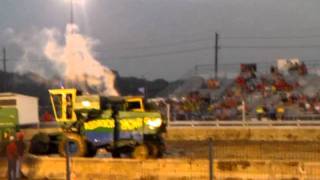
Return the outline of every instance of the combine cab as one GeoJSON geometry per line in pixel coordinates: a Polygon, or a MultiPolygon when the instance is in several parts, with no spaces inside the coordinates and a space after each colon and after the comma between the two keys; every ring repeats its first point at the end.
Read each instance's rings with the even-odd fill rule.
{"type": "Polygon", "coordinates": [[[95,95],[78,95],[76,89],[55,89],[49,91],[54,114],[56,120],[63,132],[56,134],[38,134],[31,140],[31,153],[36,154],[43,154],[58,153],[63,156],[65,155],[65,143],[69,144],[71,154],[74,156],[94,156],[98,148],[103,148],[112,153],[113,157],[129,156],[135,158],[161,157],[164,150],[164,143],[161,135],[164,130],[165,124],[162,120],[159,112],[145,112],[143,97],[107,97],[95,95]]]}

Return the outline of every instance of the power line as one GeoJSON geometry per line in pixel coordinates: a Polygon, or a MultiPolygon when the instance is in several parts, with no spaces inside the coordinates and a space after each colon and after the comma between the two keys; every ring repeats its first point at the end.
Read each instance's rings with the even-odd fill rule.
{"type": "Polygon", "coordinates": [[[320,48],[320,45],[304,45],[288,46],[246,46],[240,45],[242,46],[220,46],[221,48],[226,49],[286,49],[295,48],[299,49],[314,48],[320,48]]]}
{"type": "MultiPolygon", "coordinates": [[[[207,51],[212,50],[213,46],[202,46],[204,47],[192,48],[188,48],[173,50],[162,52],[149,53],[140,55],[134,55],[109,57],[97,56],[95,57],[102,58],[112,60],[118,60],[137,59],[141,59],[151,57],[179,54],[196,52],[201,51],[207,51]]],[[[237,46],[233,45],[227,46],[229,45],[218,45],[220,46],[215,45],[214,47],[218,47],[218,49],[305,49],[320,48],[320,45],[302,45],[282,46],[247,46],[241,45],[237,46]]],[[[29,59],[30,62],[40,62],[47,63],[48,61],[44,59],[29,59]]],[[[6,59],[7,62],[13,62],[13,61],[17,62],[20,60],[16,59],[14,60],[12,59],[6,59]]],[[[96,52],[101,53],[105,53],[107,52],[101,51],[97,51],[96,52]]]]}
{"type": "Polygon", "coordinates": [[[286,40],[301,39],[307,39],[316,38],[320,38],[320,35],[306,35],[304,36],[229,36],[221,37],[221,39],[232,39],[236,40],[237,39],[263,39],[261,40],[266,39],[283,39],[281,40],[286,39],[286,40]]]}
{"type": "MultiPolygon", "coordinates": [[[[109,49],[114,49],[114,50],[118,49],[123,50],[129,50],[146,49],[162,48],[165,47],[178,46],[183,45],[196,43],[201,42],[209,42],[213,39],[209,37],[205,37],[207,38],[190,39],[181,40],[169,42],[160,43],[152,45],[141,46],[131,47],[125,47],[111,48],[109,49]]],[[[138,44],[137,42],[136,44],[138,44]]]]}
{"type": "Polygon", "coordinates": [[[211,50],[213,48],[208,46],[206,47],[192,48],[188,49],[184,49],[171,51],[155,53],[146,54],[140,55],[124,56],[120,56],[112,58],[112,57],[109,59],[123,59],[121,60],[129,59],[133,59],[142,58],[153,57],[167,55],[177,54],[188,53],[192,52],[199,51],[211,50]]]}
{"type": "MultiPolygon", "coordinates": [[[[164,52],[154,53],[139,55],[116,57],[110,59],[132,59],[143,58],[159,56],[177,54],[188,53],[198,51],[200,51],[209,50],[213,48],[209,46],[205,46],[207,47],[194,48],[177,50],[164,52]]],[[[222,49],[293,49],[301,49],[316,48],[320,48],[320,45],[309,45],[289,46],[244,46],[240,45],[242,46],[220,46],[217,48],[222,49]]]]}
{"type": "MultiPolygon", "coordinates": [[[[156,44],[155,45],[141,46],[129,48],[128,47],[122,48],[121,47],[118,49],[145,49],[160,48],[164,47],[177,46],[182,45],[195,43],[202,42],[209,42],[213,39],[209,36],[206,37],[194,39],[187,39],[174,41],[156,44]]],[[[231,40],[235,40],[240,39],[238,40],[249,39],[247,40],[254,39],[259,39],[263,40],[270,39],[274,40],[279,39],[283,40],[285,39],[290,40],[299,39],[303,39],[320,38],[320,35],[307,35],[303,36],[224,36],[220,37],[219,35],[219,39],[231,40]]]]}
{"type": "MultiPolygon", "coordinates": [[[[132,50],[139,49],[147,49],[160,48],[164,47],[177,46],[195,43],[204,42],[208,42],[208,43],[213,39],[209,36],[206,37],[194,39],[187,39],[174,41],[161,43],[153,45],[142,46],[134,47],[128,48],[130,47],[118,48],[114,48],[117,49],[134,49],[132,50]]],[[[268,39],[275,40],[279,39],[284,40],[307,39],[316,38],[320,38],[320,35],[306,35],[304,36],[224,36],[220,37],[219,35],[219,39],[232,40],[242,40],[246,39],[249,40],[251,39],[264,40],[268,39]]]]}

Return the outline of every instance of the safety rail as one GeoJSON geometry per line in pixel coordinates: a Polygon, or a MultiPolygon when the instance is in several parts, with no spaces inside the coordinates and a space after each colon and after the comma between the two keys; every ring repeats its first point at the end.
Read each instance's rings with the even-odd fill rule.
{"type": "Polygon", "coordinates": [[[292,120],[274,121],[270,120],[258,121],[253,120],[247,121],[238,121],[230,120],[226,121],[226,120],[222,121],[218,120],[210,121],[194,121],[190,120],[192,121],[172,121],[168,123],[169,128],[170,127],[316,127],[320,128],[320,120],[292,120]]]}
{"type": "MultiPolygon", "coordinates": [[[[206,121],[202,120],[191,120],[185,121],[187,120],[181,120],[169,121],[168,123],[168,127],[319,127],[320,129],[320,119],[316,120],[283,120],[279,121],[265,120],[260,121],[254,120],[243,121],[241,120],[208,120],[206,121]]],[[[46,128],[52,128],[59,127],[57,123],[54,121],[52,122],[40,122],[38,126],[37,124],[31,127],[46,128]]]]}

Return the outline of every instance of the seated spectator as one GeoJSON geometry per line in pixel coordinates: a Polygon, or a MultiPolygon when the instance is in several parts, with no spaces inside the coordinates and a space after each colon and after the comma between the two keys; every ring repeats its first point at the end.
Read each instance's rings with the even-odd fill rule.
{"type": "Polygon", "coordinates": [[[275,104],[271,104],[268,108],[268,117],[272,120],[276,120],[276,109],[274,105],[275,104]]]}
{"type": "Polygon", "coordinates": [[[299,75],[302,75],[303,76],[307,74],[308,72],[307,68],[304,62],[302,62],[302,63],[299,67],[299,75]]]}
{"type": "Polygon", "coordinates": [[[320,103],[316,103],[314,106],[315,113],[319,114],[320,112],[320,103]]]}
{"type": "Polygon", "coordinates": [[[276,110],[277,115],[276,115],[278,120],[283,120],[284,119],[285,109],[282,105],[279,105],[276,110]]]}
{"type": "Polygon", "coordinates": [[[262,106],[258,106],[256,109],[257,119],[260,120],[261,120],[265,113],[265,108],[262,106]]]}

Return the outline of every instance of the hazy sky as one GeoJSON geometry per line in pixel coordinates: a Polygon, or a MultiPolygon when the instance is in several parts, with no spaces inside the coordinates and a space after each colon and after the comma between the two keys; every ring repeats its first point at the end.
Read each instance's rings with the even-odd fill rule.
{"type": "MultiPolygon", "coordinates": [[[[87,0],[85,7],[76,6],[75,21],[80,27],[80,31],[98,42],[94,48],[97,58],[104,64],[117,71],[124,76],[130,76],[145,77],[149,79],[164,78],[171,80],[178,79],[190,70],[197,64],[209,64],[213,63],[212,41],[214,32],[218,32],[221,37],[220,63],[263,62],[274,62],[276,58],[287,57],[297,57],[303,60],[320,60],[320,0],[314,0],[87,0]],[[250,39],[247,37],[263,37],[250,39]],[[262,48],[252,48],[257,46],[262,48]]],[[[14,30],[17,34],[27,32],[34,33],[45,28],[58,28],[61,32],[65,31],[65,26],[69,19],[69,7],[65,0],[0,0],[0,46],[8,46],[8,56],[11,60],[8,66],[12,69],[15,61],[22,55],[20,51],[10,49],[7,40],[6,31],[14,30]]]]}

